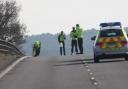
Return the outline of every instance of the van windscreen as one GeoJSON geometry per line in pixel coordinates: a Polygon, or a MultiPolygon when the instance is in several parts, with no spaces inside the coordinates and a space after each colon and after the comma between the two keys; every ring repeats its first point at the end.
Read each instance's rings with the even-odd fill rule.
{"type": "Polygon", "coordinates": [[[109,29],[105,30],[101,30],[100,33],[100,37],[110,37],[123,36],[123,33],[121,29],[109,29]]]}

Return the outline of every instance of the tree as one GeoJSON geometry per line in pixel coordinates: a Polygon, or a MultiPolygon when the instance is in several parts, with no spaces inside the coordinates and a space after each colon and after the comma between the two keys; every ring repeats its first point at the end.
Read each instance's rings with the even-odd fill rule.
{"type": "Polygon", "coordinates": [[[26,30],[26,25],[20,22],[20,19],[17,17],[19,17],[19,13],[21,9],[21,8],[19,5],[18,7],[16,1],[12,0],[8,1],[3,2],[5,1],[0,1],[0,39],[8,41],[12,43],[21,44],[23,41],[24,43],[24,37],[26,30]]]}

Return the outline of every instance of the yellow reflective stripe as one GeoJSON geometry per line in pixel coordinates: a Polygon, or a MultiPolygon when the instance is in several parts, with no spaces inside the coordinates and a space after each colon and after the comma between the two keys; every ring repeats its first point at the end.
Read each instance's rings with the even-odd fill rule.
{"type": "Polygon", "coordinates": [[[122,47],[121,43],[118,43],[118,46],[119,48],[122,47]]]}
{"type": "Polygon", "coordinates": [[[124,41],[125,41],[125,37],[121,37],[121,40],[124,41]]]}
{"type": "Polygon", "coordinates": [[[110,42],[110,38],[106,38],[106,42],[110,42]]]}
{"type": "Polygon", "coordinates": [[[120,37],[121,40],[123,40],[123,37],[120,37]]]}
{"type": "Polygon", "coordinates": [[[117,37],[113,39],[115,40],[113,41],[118,41],[117,37]]]}
{"type": "Polygon", "coordinates": [[[104,39],[100,38],[99,37],[98,42],[102,42],[103,40],[104,39]]]}
{"type": "Polygon", "coordinates": [[[102,48],[106,48],[108,46],[105,44],[103,44],[102,48]]]}
{"type": "Polygon", "coordinates": [[[111,49],[112,51],[116,49],[114,48],[113,46],[111,49]]]}

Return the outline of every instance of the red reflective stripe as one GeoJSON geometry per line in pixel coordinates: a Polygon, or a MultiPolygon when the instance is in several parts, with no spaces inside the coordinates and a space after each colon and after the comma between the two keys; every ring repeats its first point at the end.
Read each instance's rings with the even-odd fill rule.
{"type": "Polygon", "coordinates": [[[106,48],[109,48],[107,44],[106,48]]]}
{"type": "Polygon", "coordinates": [[[101,43],[105,43],[106,42],[106,38],[103,38],[103,42],[101,43]]]}
{"type": "Polygon", "coordinates": [[[102,43],[100,42],[98,42],[95,44],[101,48],[102,47],[102,43]]]}
{"type": "Polygon", "coordinates": [[[120,43],[124,46],[128,44],[128,42],[127,41],[123,41],[120,43]]]}
{"type": "Polygon", "coordinates": [[[117,38],[120,43],[122,41],[120,37],[117,38]]]}
{"type": "Polygon", "coordinates": [[[106,38],[102,38],[102,45],[101,43],[100,48],[104,48],[103,47],[106,41],[106,38]]]}
{"type": "Polygon", "coordinates": [[[114,39],[112,38],[110,38],[110,42],[114,42],[114,39]]]}
{"type": "Polygon", "coordinates": [[[118,48],[117,44],[115,47],[116,48],[118,48]]]}

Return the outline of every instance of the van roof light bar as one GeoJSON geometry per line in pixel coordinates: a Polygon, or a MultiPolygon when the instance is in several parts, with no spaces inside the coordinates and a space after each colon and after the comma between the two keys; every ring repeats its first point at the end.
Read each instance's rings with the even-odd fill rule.
{"type": "Polygon", "coordinates": [[[121,28],[121,23],[119,22],[111,22],[107,23],[102,23],[101,22],[100,27],[104,27],[113,26],[120,26],[121,28]]]}

